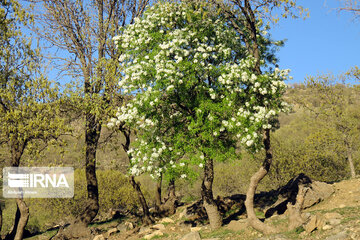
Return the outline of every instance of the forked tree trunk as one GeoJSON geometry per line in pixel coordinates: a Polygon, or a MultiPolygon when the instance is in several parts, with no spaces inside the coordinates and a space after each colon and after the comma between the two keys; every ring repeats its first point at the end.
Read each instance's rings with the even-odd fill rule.
{"type": "Polygon", "coordinates": [[[218,209],[218,207],[213,197],[213,195],[212,186],[214,177],[213,160],[209,158],[207,158],[205,163],[204,172],[204,176],[201,188],[201,193],[204,206],[209,219],[210,225],[212,229],[217,229],[221,227],[222,223],[222,218],[218,209]]]}
{"type": "Polygon", "coordinates": [[[267,225],[263,222],[258,219],[255,213],[254,206],[254,198],[256,190],[260,181],[265,177],[269,170],[271,165],[272,159],[272,154],[270,140],[270,131],[268,128],[264,133],[263,143],[265,148],[266,154],[263,164],[260,168],[251,178],[248,190],[246,196],[245,206],[246,208],[248,220],[250,225],[257,230],[266,234],[276,233],[275,229],[267,225]]]}
{"type": "Polygon", "coordinates": [[[86,116],[85,142],[86,144],[86,172],[87,190],[88,196],[87,201],[87,205],[84,211],[80,217],[80,219],[83,223],[88,224],[95,218],[99,210],[99,205],[98,186],[96,174],[96,154],[98,141],[100,136],[101,126],[95,115],[88,113],[86,116]]]}
{"type": "Polygon", "coordinates": [[[140,187],[140,183],[136,182],[134,176],[130,176],[130,182],[132,186],[137,193],[139,201],[141,205],[143,212],[143,224],[148,225],[149,225],[155,222],[154,221],[151,216],[149,210],[146,200],[142,192],[140,187]]]}

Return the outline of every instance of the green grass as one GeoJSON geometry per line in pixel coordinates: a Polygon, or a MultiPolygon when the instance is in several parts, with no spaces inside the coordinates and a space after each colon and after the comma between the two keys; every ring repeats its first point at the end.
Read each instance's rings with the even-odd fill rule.
{"type": "Polygon", "coordinates": [[[161,236],[155,236],[150,239],[160,239],[165,238],[169,236],[169,234],[165,233],[161,236]]]}

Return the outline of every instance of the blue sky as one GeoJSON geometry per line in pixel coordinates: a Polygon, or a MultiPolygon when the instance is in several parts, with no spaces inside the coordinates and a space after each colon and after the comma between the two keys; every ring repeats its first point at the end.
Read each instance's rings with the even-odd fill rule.
{"type": "MultiPolygon", "coordinates": [[[[297,0],[298,4],[310,10],[310,17],[305,20],[301,19],[281,19],[279,23],[273,27],[270,32],[274,40],[279,40],[286,39],[285,46],[281,48],[277,54],[280,60],[279,64],[281,69],[291,68],[290,76],[293,76],[293,80],[289,80],[288,83],[302,83],[307,76],[315,76],[319,74],[333,73],[335,75],[345,72],[355,65],[360,66],[360,17],[356,19],[353,14],[346,12],[338,12],[337,9],[340,4],[340,0],[297,0]]],[[[50,70],[50,78],[55,81],[57,70],[50,70]]],[[[67,78],[56,79],[62,84],[69,82],[67,78]]]]}
{"type": "Polygon", "coordinates": [[[335,9],[339,6],[340,0],[303,0],[297,2],[306,8],[309,8],[310,13],[310,17],[305,20],[299,19],[285,19],[280,21],[278,25],[274,26],[271,32],[273,40],[287,39],[285,46],[280,49],[278,56],[280,60],[279,64],[282,69],[287,68],[291,69],[291,75],[294,79],[287,83],[303,82],[306,76],[313,76],[325,73],[332,73],[336,75],[345,72],[355,65],[360,66],[360,18],[355,19],[353,14],[345,12],[339,12],[335,9]]]}

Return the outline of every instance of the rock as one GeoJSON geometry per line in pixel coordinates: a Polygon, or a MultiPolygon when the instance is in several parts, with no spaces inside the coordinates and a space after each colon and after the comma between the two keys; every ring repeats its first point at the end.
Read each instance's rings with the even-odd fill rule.
{"type": "Polygon", "coordinates": [[[139,234],[147,234],[151,232],[153,231],[149,228],[151,227],[146,227],[142,226],[139,231],[139,234]]]}
{"type": "Polygon", "coordinates": [[[177,219],[181,219],[187,216],[187,208],[183,208],[185,209],[179,214],[179,218],[177,219]]]}
{"type": "Polygon", "coordinates": [[[324,220],[318,215],[313,215],[315,216],[311,216],[309,221],[304,225],[304,228],[307,233],[310,233],[317,229],[322,229],[322,228],[324,225],[324,220]]]}
{"type": "Polygon", "coordinates": [[[225,227],[228,229],[234,231],[238,231],[246,229],[248,226],[248,224],[246,220],[241,220],[235,221],[237,220],[233,220],[225,227]]]}
{"type": "Polygon", "coordinates": [[[144,236],[144,239],[150,239],[156,236],[163,236],[164,235],[163,232],[159,231],[161,230],[157,230],[155,231],[150,234],[144,236]]]}
{"type": "Polygon", "coordinates": [[[162,223],[175,223],[173,222],[175,221],[170,218],[164,218],[159,222],[162,223]]]}
{"type": "MultiPolygon", "coordinates": [[[[35,240],[48,240],[49,238],[49,236],[40,235],[41,236],[37,236],[39,237],[35,240]]],[[[5,239],[5,235],[3,238],[1,238],[0,239],[4,239],[5,239]]],[[[3,236],[0,236],[1,237],[3,236]]]]}
{"type": "Polygon", "coordinates": [[[130,230],[134,229],[134,227],[133,223],[129,222],[125,222],[125,226],[126,226],[128,230],[130,230]]]}
{"type": "Polygon", "coordinates": [[[333,228],[331,225],[327,225],[327,224],[323,226],[322,229],[325,230],[329,230],[333,228]]]}
{"type": "Polygon", "coordinates": [[[98,235],[93,238],[93,240],[105,240],[105,237],[101,234],[102,235],[98,235]]]}
{"type": "Polygon", "coordinates": [[[162,224],[157,224],[150,227],[153,229],[161,230],[165,230],[165,226],[162,224]]]}
{"type": "Polygon", "coordinates": [[[342,231],[344,232],[341,232],[337,234],[326,238],[326,240],[343,240],[347,239],[348,235],[347,235],[346,231],[342,231]]]}
{"type": "Polygon", "coordinates": [[[345,208],[347,206],[345,204],[341,204],[340,203],[339,208],[345,208]]]}
{"type": "Polygon", "coordinates": [[[110,229],[103,235],[107,238],[112,235],[118,232],[118,229],[116,228],[112,228],[110,229]]]}
{"type": "Polygon", "coordinates": [[[326,199],[332,195],[335,191],[333,186],[324,182],[314,181],[310,184],[311,187],[307,193],[306,192],[303,208],[308,208],[326,199]]]}
{"type": "Polygon", "coordinates": [[[287,203],[295,204],[299,188],[299,184],[309,188],[304,198],[303,209],[308,208],[331,196],[334,192],[334,187],[331,185],[323,182],[313,181],[307,176],[304,174],[299,174],[297,177],[293,178],[284,186],[275,191],[277,195],[277,200],[274,204],[269,207],[265,213],[265,217],[268,218],[275,214],[275,213],[279,214],[283,214],[287,209],[287,203]]]}
{"type": "Polygon", "coordinates": [[[119,232],[124,232],[128,230],[127,226],[124,224],[120,224],[116,227],[119,232]]]}
{"type": "Polygon", "coordinates": [[[203,228],[201,227],[191,227],[190,230],[192,232],[197,232],[201,230],[203,228]]]}
{"type": "Polygon", "coordinates": [[[81,222],[77,222],[79,223],[73,223],[71,224],[67,227],[63,229],[61,227],[58,232],[52,239],[56,240],[69,239],[92,239],[95,234],[93,236],[92,231],[92,230],[86,226],[87,225],[81,222]]]}
{"type": "Polygon", "coordinates": [[[201,238],[199,232],[191,232],[187,234],[180,239],[181,240],[201,240],[201,238]]]}

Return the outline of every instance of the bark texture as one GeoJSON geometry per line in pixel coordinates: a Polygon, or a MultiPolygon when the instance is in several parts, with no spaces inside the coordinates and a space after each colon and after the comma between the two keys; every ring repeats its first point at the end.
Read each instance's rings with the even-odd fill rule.
{"type": "Polygon", "coordinates": [[[212,188],[214,177],[213,160],[211,159],[207,159],[205,164],[204,171],[204,176],[201,188],[201,193],[204,206],[209,219],[211,228],[213,229],[217,229],[221,227],[222,223],[222,217],[219,210],[217,205],[213,197],[213,193],[212,188]]]}

